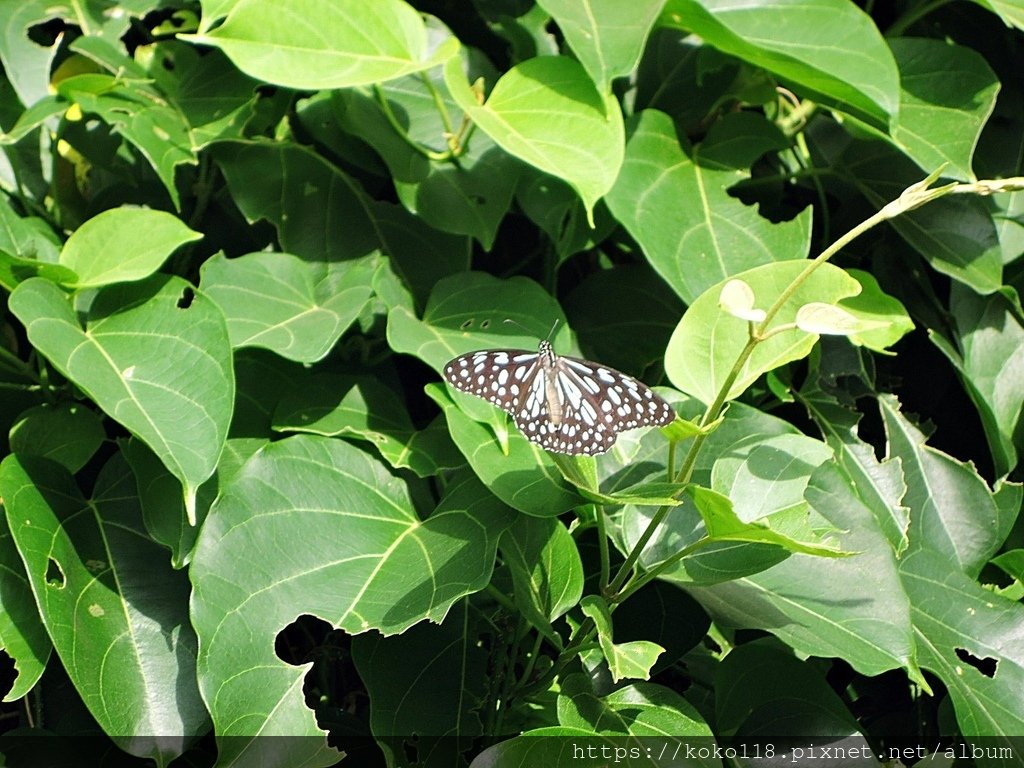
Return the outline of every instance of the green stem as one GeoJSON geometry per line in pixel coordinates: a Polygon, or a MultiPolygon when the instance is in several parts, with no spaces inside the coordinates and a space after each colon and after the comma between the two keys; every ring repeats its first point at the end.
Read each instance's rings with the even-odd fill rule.
{"type": "Polygon", "coordinates": [[[600,591],[603,594],[609,582],[610,576],[610,554],[606,529],[605,508],[603,504],[594,504],[595,519],[598,537],[600,564],[600,591]]]}
{"type": "Polygon", "coordinates": [[[383,114],[398,136],[413,150],[427,159],[436,162],[444,162],[449,161],[454,157],[454,153],[450,150],[442,152],[433,151],[428,149],[412,139],[394,114],[384,92],[378,85],[374,85],[373,89],[383,114]]]}
{"type": "Polygon", "coordinates": [[[5,347],[0,346],[0,364],[17,374],[37,384],[41,383],[40,379],[35,370],[29,364],[22,360],[5,347]]]}

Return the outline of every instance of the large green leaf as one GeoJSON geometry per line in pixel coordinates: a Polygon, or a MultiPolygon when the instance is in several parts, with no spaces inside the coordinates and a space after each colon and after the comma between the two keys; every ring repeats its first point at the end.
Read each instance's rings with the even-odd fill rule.
{"type": "Polygon", "coordinates": [[[71,284],[77,289],[96,287],[116,283],[140,280],[154,274],[173,251],[186,243],[201,239],[203,235],[190,229],[176,217],[165,212],[126,206],[105,211],[83,223],[68,239],[60,253],[60,263],[74,272],[77,278],[71,284]]]}
{"type": "MultiPolygon", "coordinates": [[[[748,322],[726,312],[718,304],[724,282],[707,290],[691,304],[672,336],[666,354],[666,373],[677,388],[707,403],[712,403],[729,376],[749,338],[748,322]]],[[[818,338],[817,334],[808,333],[794,327],[759,342],[734,378],[725,395],[728,400],[737,397],[764,373],[808,354],[818,338]]],[[[835,303],[860,292],[860,284],[838,267],[824,262],[791,293],[774,318],[771,328],[793,323],[800,307],[809,302],[835,303]]],[[[736,275],[753,290],[755,307],[766,310],[783,294],[810,263],[807,259],[772,263],[736,275]]]]}
{"type": "Polygon", "coordinates": [[[886,431],[889,458],[899,457],[908,490],[902,501],[910,509],[910,527],[911,551],[921,548],[943,555],[951,567],[975,577],[1002,544],[1013,525],[1019,510],[1020,485],[1004,484],[995,495],[972,466],[926,444],[926,435],[905,417],[896,398],[890,395],[879,396],[879,404],[886,431]],[[999,493],[1019,496],[1016,508],[1007,509],[998,500],[999,493]]]}
{"type": "Polygon", "coordinates": [[[944,175],[966,181],[975,179],[972,164],[974,150],[982,129],[992,112],[1000,86],[999,81],[981,54],[969,48],[944,41],[922,38],[899,38],[888,41],[900,70],[901,96],[898,118],[891,132],[893,143],[913,159],[924,172],[928,173],[944,165],[944,175]],[[956,77],[950,77],[949,72],[956,72],[956,77]]]}
{"type": "Polygon", "coordinates": [[[218,307],[179,278],[156,276],[143,282],[110,286],[96,294],[84,315],[84,328],[68,296],[43,278],[34,278],[19,285],[10,298],[10,309],[25,326],[31,343],[105,412],[146,443],[183,485],[190,518],[194,512],[196,490],[213,472],[227,436],[234,398],[234,377],[226,327],[218,307]]]}
{"type": "MultiPolygon", "coordinates": [[[[513,516],[472,478],[455,483],[425,522],[416,515],[406,485],[365,452],[341,440],[300,435],[270,444],[258,452],[225,484],[202,529],[190,573],[193,585],[192,621],[201,642],[199,681],[218,733],[221,764],[248,764],[270,743],[257,737],[278,734],[316,736],[321,734],[301,692],[305,668],[288,666],[274,654],[275,635],[301,614],[316,615],[355,635],[375,628],[387,634],[402,632],[421,620],[441,621],[458,598],[483,588],[490,579],[498,538],[513,516]],[[252,558],[253,551],[275,552],[273,558],[252,558]]],[[[334,764],[338,756],[320,738],[296,741],[293,759],[310,766],[334,764]]]]}
{"type": "MultiPolygon", "coordinates": [[[[36,685],[45,671],[52,647],[51,642],[39,613],[26,572],[15,541],[12,537],[5,517],[0,517],[0,593],[3,597],[3,609],[0,613],[0,647],[11,660],[17,676],[10,689],[3,698],[4,702],[15,701],[27,695],[36,685]]],[[[6,491],[0,485],[0,494],[6,491]]],[[[0,466],[0,478],[4,472],[0,466]]]]}
{"type": "Polygon", "coordinates": [[[860,414],[841,406],[834,398],[819,390],[802,391],[800,399],[821,430],[825,441],[834,452],[838,470],[848,478],[860,500],[870,509],[880,530],[884,533],[890,546],[897,555],[902,555],[909,543],[910,510],[901,502],[907,490],[899,457],[891,457],[881,461],[877,458],[873,447],[862,440],[857,431],[860,414]]]}
{"type": "MultiPolygon", "coordinates": [[[[492,430],[465,413],[453,400],[447,389],[437,384],[428,386],[427,393],[443,410],[452,439],[462,452],[472,469],[493,494],[510,506],[524,513],[540,517],[553,517],[584,503],[584,499],[565,481],[551,457],[535,443],[530,442],[513,428],[504,435],[506,446],[499,445],[492,430]]],[[[504,413],[498,412],[495,427],[505,427],[504,413]]],[[[461,399],[472,397],[457,394],[461,399]]]]}
{"type": "Polygon", "coordinates": [[[732,626],[755,627],[772,632],[800,654],[829,657],[839,656],[865,675],[873,675],[902,666],[917,681],[923,680],[916,666],[910,616],[910,602],[901,585],[895,556],[871,511],[858,498],[844,476],[831,461],[821,466],[813,475],[805,497],[816,515],[835,527],[842,550],[858,553],[851,557],[831,559],[795,554],[766,571],[726,583],[689,589],[717,621],[732,626]]]}
{"type": "Polygon", "coordinates": [[[281,398],[273,415],[272,429],[283,432],[298,432],[360,439],[371,443],[386,461],[395,468],[408,468],[421,477],[435,476],[441,468],[459,466],[465,461],[449,438],[444,419],[439,417],[424,429],[416,430],[405,405],[393,389],[373,377],[320,374],[297,378],[290,389],[281,398]]]}
{"type": "Polygon", "coordinates": [[[641,0],[625,3],[620,0],[539,0],[539,4],[558,24],[567,41],[593,81],[602,92],[610,91],[612,79],[629,74],[636,66],[651,28],[666,0],[641,0]]]}
{"type": "Polygon", "coordinates": [[[402,0],[376,0],[371,5],[359,0],[293,0],[284,6],[271,0],[241,0],[231,9],[225,22],[214,30],[203,34],[182,36],[186,40],[220,47],[245,74],[271,83],[299,89],[344,88],[384,81],[427,69],[443,62],[458,50],[457,42],[453,41],[432,52],[428,50],[427,30],[420,15],[402,0]]]}
{"type": "Polygon", "coordinates": [[[509,567],[514,585],[514,598],[517,606],[536,628],[560,644],[550,623],[578,604],[582,594],[584,581],[583,568],[576,542],[560,520],[521,515],[503,535],[499,545],[505,564],[509,567]]]}
{"type": "Polygon", "coordinates": [[[64,466],[72,473],[78,472],[98,450],[106,437],[101,418],[95,411],[81,404],[62,403],[54,405],[46,404],[25,411],[10,431],[11,452],[26,456],[37,456],[51,459],[64,466]]]}
{"type": "Polygon", "coordinates": [[[230,259],[217,255],[203,263],[201,288],[224,312],[233,348],[252,346],[267,348],[288,359],[306,363],[316,362],[326,356],[337,341],[363,310],[371,295],[371,282],[379,261],[372,255],[351,261],[323,262],[307,260],[290,254],[261,252],[230,259]]]}
{"type": "Polygon", "coordinates": [[[131,753],[151,757],[162,767],[184,750],[188,743],[208,728],[208,719],[197,689],[195,671],[196,638],[187,618],[188,586],[184,574],[173,572],[158,546],[149,541],[145,531],[131,473],[118,454],[102,470],[91,499],[84,499],[66,469],[46,459],[10,456],[0,465],[0,495],[4,497],[11,534],[24,562],[43,621],[64,666],[93,717],[120,746],[131,753]]]}
{"type": "Polygon", "coordinates": [[[421,305],[438,279],[469,266],[469,239],[441,233],[395,204],[371,200],[353,178],[306,147],[290,143],[230,141],[217,143],[210,149],[224,173],[236,204],[250,221],[264,219],[275,225],[282,250],[313,261],[351,260],[379,251],[391,258],[390,265],[421,305]]]}
{"type": "Polygon", "coordinates": [[[920,664],[938,676],[947,687],[956,713],[957,723],[968,743],[975,737],[985,737],[983,743],[986,748],[983,765],[989,768],[1013,768],[1019,764],[1018,737],[1024,730],[1024,609],[1020,604],[994,594],[950,566],[947,557],[937,552],[917,551],[900,561],[900,574],[910,600],[920,664]]]}
{"type": "Polygon", "coordinates": [[[352,658],[371,699],[370,727],[380,746],[393,764],[401,764],[408,748],[413,748],[421,765],[463,764],[461,755],[482,732],[480,707],[486,695],[488,655],[477,641],[472,612],[462,600],[454,606],[440,627],[422,622],[400,636],[384,637],[376,633],[368,633],[353,639],[352,658]]]}
{"type": "Polygon", "coordinates": [[[692,303],[703,291],[727,277],[769,262],[806,258],[810,241],[810,209],[791,221],[777,224],[770,222],[755,209],[728,195],[730,187],[749,176],[749,166],[762,154],[785,147],[785,137],[765,119],[749,113],[735,114],[715,125],[701,144],[691,147],[682,147],[670,117],[654,110],[644,110],[630,133],[623,168],[606,200],[611,210],[640,244],[652,266],[686,303],[692,303]]]}
{"type": "Polygon", "coordinates": [[[1005,475],[1017,465],[1019,456],[1021,418],[1024,413],[1024,327],[1009,302],[999,293],[984,298],[963,287],[953,286],[950,296],[950,309],[956,321],[953,340],[948,340],[937,332],[930,333],[930,338],[954,365],[964,386],[978,410],[998,475],[1005,475]]]}
{"type": "Polygon", "coordinates": [[[504,74],[495,85],[485,103],[481,104],[467,81],[457,58],[451,59],[445,67],[445,80],[451,95],[468,116],[506,152],[570,184],[581,197],[591,220],[594,205],[612,186],[623,162],[624,140],[622,116],[618,102],[609,94],[600,94],[579,62],[566,57],[546,56],[524,61],[504,74]]]}
{"type": "Polygon", "coordinates": [[[690,30],[718,49],[768,70],[791,84],[797,92],[863,119],[885,129],[897,111],[899,100],[899,74],[891,53],[870,17],[849,0],[764,0],[754,3],[737,0],[669,0],[662,17],[662,23],[690,30]]]}

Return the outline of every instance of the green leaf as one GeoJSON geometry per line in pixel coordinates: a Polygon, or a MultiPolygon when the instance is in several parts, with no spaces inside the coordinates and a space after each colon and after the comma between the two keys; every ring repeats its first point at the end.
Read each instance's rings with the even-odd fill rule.
{"type": "MultiPolygon", "coordinates": [[[[718,305],[722,284],[709,288],[692,303],[673,334],[666,351],[665,366],[668,377],[677,388],[707,403],[712,403],[730,374],[749,338],[748,323],[724,312],[718,305]]],[[[727,400],[737,397],[764,373],[808,354],[819,337],[794,328],[779,333],[758,343],[725,393],[727,400]]],[[[774,317],[769,329],[793,322],[800,307],[811,301],[836,302],[857,294],[860,289],[859,283],[838,267],[824,262],[792,292],[774,317]]],[[[805,259],[767,264],[736,275],[749,284],[756,296],[755,307],[770,307],[810,263],[805,259]]]]}
{"type": "Polygon", "coordinates": [[[893,550],[899,557],[909,545],[910,510],[901,502],[907,490],[899,458],[893,457],[880,461],[876,458],[874,447],[862,440],[856,428],[861,417],[858,412],[843,407],[831,396],[817,389],[801,393],[800,399],[821,430],[825,441],[834,452],[837,468],[849,481],[859,499],[873,514],[875,522],[893,550]]]}
{"type": "Polygon", "coordinates": [[[992,112],[1001,83],[982,55],[975,50],[943,40],[920,38],[896,38],[888,41],[900,71],[901,94],[898,118],[891,130],[892,142],[927,172],[944,165],[944,176],[970,182],[976,178],[972,169],[972,158],[982,129],[992,112]],[[956,72],[956,77],[950,77],[949,72],[956,72]]]}
{"type": "Polygon", "coordinates": [[[563,303],[568,318],[589,358],[623,371],[642,372],[652,366],[661,364],[665,347],[683,311],[682,303],[652,269],[645,265],[620,265],[595,272],[584,278],[563,303]],[[635,310],[638,305],[645,308],[640,314],[635,310]]]}
{"type": "Polygon", "coordinates": [[[1024,327],[1008,301],[1000,294],[983,297],[955,285],[950,294],[950,309],[956,322],[952,327],[953,339],[949,340],[935,331],[929,332],[929,338],[947,357],[953,365],[979,413],[998,476],[1004,476],[1018,464],[1021,441],[1017,435],[1024,407],[1024,327]]]}
{"type": "Polygon", "coordinates": [[[454,605],[441,626],[421,622],[400,636],[384,637],[376,633],[368,633],[352,639],[352,659],[371,699],[370,728],[391,765],[402,765],[406,754],[402,747],[411,734],[416,734],[416,753],[421,764],[450,765],[465,764],[461,753],[482,731],[479,709],[487,692],[488,653],[477,641],[476,628],[471,620],[474,613],[467,609],[466,600],[454,605]]]}
{"type": "Polygon", "coordinates": [[[341,376],[330,374],[320,374],[295,380],[293,386],[283,394],[273,415],[273,429],[279,431],[350,437],[370,442],[387,462],[395,468],[408,468],[421,477],[429,477],[437,474],[441,468],[459,466],[465,461],[448,436],[446,425],[440,418],[423,430],[416,430],[403,402],[392,389],[370,376],[341,376]]]}
{"type": "Polygon", "coordinates": [[[370,7],[360,0],[294,0],[285,9],[271,0],[243,0],[233,6],[224,23],[212,31],[202,34],[180,36],[185,40],[218,47],[246,74],[273,84],[299,89],[347,88],[389,80],[437,66],[455,54],[458,49],[457,41],[450,41],[432,52],[428,50],[427,30],[420,15],[402,0],[376,0],[370,7]]]}
{"type": "MultiPolygon", "coordinates": [[[[45,671],[52,647],[52,643],[40,616],[17,544],[11,534],[6,517],[0,517],[0,592],[3,596],[3,609],[0,613],[0,647],[10,659],[17,674],[10,689],[3,698],[3,702],[12,702],[22,698],[33,690],[45,671]]],[[[0,494],[5,492],[3,485],[4,470],[0,464],[0,494]]],[[[12,457],[11,462],[17,461],[12,457]]]]}
{"type": "Polygon", "coordinates": [[[94,718],[123,750],[152,758],[162,767],[185,750],[189,742],[210,727],[195,681],[196,638],[187,620],[188,585],[184,574],[171,571],[158,547],[147,540],[131,475],[123,459],[116,455],[101,471],[92,499],[84,499],[66,469],[46,459],[8,456],[0,466],[0,494],[4,498],[13,539],[25,563],[29,581],[44,622],[65,669],[94,718]]]}
{"type": "Polygon", "coordinates": [[[579,603],[584,583],[583,567],[575,541],[562,522],[554,518],[542,518],[520,515],[504,533],[499,543],[502,556],[512,575],[515,603],[532,624],[558,646],[563,643],[551,626],[552,622],[579,603]]]}
{"type": "Polygon", "coordinates": [[[763,520],[778,512],[805,506],[804,494],[814,470],[832,457],[832,452],[823,442],[801,435],[780,435],[764,437],[753,436],[745,442],[735,445],[729,453],[720,457],[712,469],[711,486],[713,490],[729,498],[736,516],[744,522],[763,520]]]}
{"type": "Polygon", "coordinates": [[[202,239],[203,235],[188,228],[176,217],[166,212],[125,206],[105,211],[88,220],[72,233],[61,251],[59,263],[76,273],[77,279],[71,284],[78,289],[141,280],[155,273],[171,253],[184,244],[202,239]]]}
{"type": "Polygon", "coordinates": [[[78,472],[98,450],[106,437],[101,420],[94,411],[79,404],[63,403],[51,406],[46,404],[34,407],[23,413],[10,432],[11,453],[52,459],[73,473],[78,472]]]}
{"type": "Polygon", "coordinates": [[[749,113],[735,114],[715,124],[702,143],[693,147],[681,146],[670,117],[653,110],[642,112],[629,137],[623,168],[606,200],[611,211],[641,245],[650,264],[687,304],[723,279],[768,262],[806,258],[810,241],[810,210],[783,224],[774,224],[729,194],[729,187],[749,177],[749,167],[761,154],[782,149],[787,142],[780,132],[763,118],[749,113]]]}
{"type": "Polygon", "coordinates": [[[419,76],[406,77],[369,89],[349,89],[335,92],[333,105],[340,125],[372,146],[386,164],[393,178],[398,196],[405,208],[443,231],[473,236],[486,251],[493,247],[499,225],[509,208],[522,165],[496,145],[486,133],[476,132],[469,136],[456,162],[425,157],[424,152],[444,153],[449,150],[445,137],[452,125],[460,122],[462,111],[452,98],[444,93],[440,71],[430,73],[428,84],[419,76]],[[382,100],[387,110],[402,124],[394,127],[387,119],[382,100]],[[438,100],[448,113],[446,120],[439,111],[438,100]],[[410,145],[410,141],[420,146],[420,151],[410,145]]]}
{"type": "Polygon", "coordinates": [[[875,277],[867,272],[855,269],[846,270],[861,285],[861,292],[855,296],[843,299],[837,305],[858,319],[862,324],[876,326],[865,330],[855,332],[849,336],[851,342],[877,352],[884,352],[914,328],[914,324],[903,305],[899,300],[882,291],[875,277]]]}
{"type": "Polygon", "coordinates": [[[342,261],[356,259],[378,251],[391,257],[391,266],[421,305],[439,278],[469,267],[468,240],[438,232],[400,207],[370,199],[354,179],[306,147],[289,143],[228,141],[215,144],[210,150],[224,173],[234,201],[250,221],[265,219],[276,227],[281,249],[313,261],[342,261]]]}
{"type": "Polygon", "coordinates": [[[192,622],[200,638],[199,681],[215,723],[221,762],[242,764],[264,746],[259,737],[274,734],[317,736],[293,745],[300,752],[291,758],[305,765],[332,765],[338,755],[327,748],[301,690],[306,668],[287,665],[274,652],[275,635],[302,613],[317,616],[354,635],[376,628],[386,634],[402,632],[423,619],[439,622],[459,598],[483,588],[490,580],[498,537],[513,520],[511,513],[472,478],[451,484],[446,495],[426,521],[415,515],[407,486],[368,454],[341,440],[299,435],[269,444],[255,454],[221,489],[201,531],[191,567],[193,585],[192,622]],[[295,488],[314,495],[296,505],[295,488]],[[274,558],[252,558],[252,551],[275,552],[274,558]]]}
{"type": "Polygon", "coordinates": [[[592,225],[594,204],[611,189],[622,164],[624,147],[623,122],[618,102],[610,95],[600,95],[580,63],[566,57],[548,56],[524,61],[504,74],[494,86],[487,101],[481,105],[466,79],[458,59],[453,58],[445,65],[445,80],[451,95],[468,116],[506,152],[570,184],[581,197],[592,225]]]}
{"type": "Polygon", "coordinates": [[[183,485],[187,508],[192,518],[197,487],[212,474],[223,447],[232,412],[234,378],[224,319],[215,305],[179,278],[158,276],[139,283],[112,286],[98,292],[85,313],[84,329],[67,296],[52,284],[38,277],[20,284],[10,298],[10,309],[25,326],[31,343],[84,392],[105,412],[148,445],[183,485]],[[169,377],[169,365],[189,375],[169,377]]]}
{"type": "Polygon", "coordinates": [[[804,722],[804,733],[785,731],[787,738],[798,738],[803,734],[822,741],[827,735],[829,743],[840,738],[846,739],[859,736],[862,748],[871,749],[860,734],[857,720],[821,673],[808,661],[802,661],[779,647],[777,641],[761,638],[738,646],[730,650],[715,671],[715,689],[722,694],[715,701],[717,729],[724,736],[733,736],[747,724],[767,715],[778,720],[781,712],[791,712],[793,691],[799,690],[801,703],[816,711],[813,720],[804,722]]]}
{"type": "Polygon", "coordinates": [[[625,4],[618,0],[539,0],[539,5],[555,20],[571,48],[601,92],[610,92],[612,80],[630,73],[636,66],[651,28],[666,0],[642,0],[625,4]]]}
{"type": "Polygon", "coordinates": [[[960,730],[965,737],[985,736],[987,749],[1009,748],[1008,757],[1000,758],[993,751],[986,765],[1011,768],[1016,764],[1014,738],[1024,730],[1024,656],[1019,638],[1024,634],[1024,607],[981,587],[970,577],[951,567],[946,556],[938,552],[918,550],[900,562],[900,574],[910,601],[920,664],[938,676],[948,689],[960,730]]]}
{"type": "Polygon", "coordinates": [[[306,363],[316,362],[326,356],[340,337],[362,312],[371,296],[371,282],[379,261],[372,255],[352,261],[323,263],[284,253],[261,252],[230,259],[218,255],[206,261],[201,270],[201,288],[224,312],[233,348],[253,346],[269,349],[288,359],[306,363]]]}
{"type": "Polygon", "coordinates": [[[584,598],[580,604],[582,612],[593,620],[597,628],[599,644],[610,671],[613,683],[623,679],[632,678],[649,679],[652,666],[664,649],[653,642],[640,640],[616,644],[612,641],[612,617],[607,605],[602,599],[592,595],[584,598]]]}
{"type": "Polygon", "coordinates": [[[58,84],[58,93],[68,101],[78,105],[83,113],[98,116],[117,133],[123,136],[136,147],[157,174],[175,206],[180,206],[179,193],[175,183],[175,169],[182,164],[196,164],[197,160],[189,125],[174,105],[169,104],[165,96],[143,79],[124,79],[122,74],[89,73],[67,78],[58,84]]]}
{"type": "Polygon", "coordinates": [[[515,194],[516,201],[524,214],[546,234],[558,256],[559,263],[580,252],[592,248],[607,238],[617,225],[606,206],[600,203],[595,207],[593,227],[589,221],[584,204],[570,185],[531,166],[520,165],[521,169],[515,194]]]}
{"type": "Polygon", "coordinates": [[[713,586],[689,587],[689,591],[722,626],[756,627],[773,633],[800,655],[843,658],[863,675],[875,675],[901,666],[918,682],[924,682],[914,660],[915,646],[910,620],[910,602],[900,583],[896,559],[870,510],[861,502],[843,474],[829,461],[814,473],[805,496],[815,514],[832,524],[842,550],[858,554],[843,558],[822,558],[796,554],[760,573],[713,586]]]}
{"type": "Polygon", "coordinates": [[[897,112],[899,100],[899,74],[892,55],[870,17],[854,4],[844,0],[766,0],[753,4],[735,0],[669,0],[660,23],[687,29],[718,49],[771,72],[790,84],[800,94],[833,107],[885,129],[897,112]]]}
{"type": "MultiPolygon", "coordinates": [[[[677,745],[684,754],[688,736],[702,738],[701,747],[711,746],[702,740],[713,737],[711,729],[694,706],[676,692],[656,684],[641,682],[623,686],[602,697],[595,695],[591,681],[581,674],[574,674],[566,678],[558,699],[559,722],[564,726],[590,729],[599,734],[639,737],[653,737],[666,745],[665,755],[677,754],[677,745]]],[[[687,758],[685,765],[716,767],[719,762],[709,755],[705,759],[687,758]]]]}
{"type": "MultiPolygon", "coordinates": [[[[971,464],[962,462],[926,444],[926,436],[903,415],[899,401],[893,395],[880,395],[878,401],[887,436],[887,458],[899,457],[908,489],[902,501],[910,510],[910,531],[911,551],[921,548],[943,555],[950,566],[973,578],[998,550],[1013,525],[1017,510],[1009,514],[971,464]]],[[[1006,484],[1006,488],[1019,490],[1019,486],[1006,484]]]]}
{"type": "Polygon", "coordinates": [[[494,495],[513,508],[530,515],[541,517],[554,517],[583,503],[583,499],[564,481],[558,468],[544,450],[521,435],[514,429],[507,434],[507,449],[503,450],[488,427],[468,416],[451,398],[447,389],[439,385],[428,385],[427,393],[444,411],[451,437],[466,458],[475,473],[494,495]]]}

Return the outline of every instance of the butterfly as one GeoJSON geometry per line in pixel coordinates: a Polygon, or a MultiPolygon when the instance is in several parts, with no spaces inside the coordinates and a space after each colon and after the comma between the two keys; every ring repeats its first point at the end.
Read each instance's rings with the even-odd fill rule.
{"type": "Polygon", "coordinates": [[[613,445],[619,432],[646,426],[665,426],[677,417],[670,405],[643,383],[621,372],[591,361],[556,355],[550,342],[544,339],[535,353],[524,350],[482,350],[457,357],[448,362],[443,369],[444,379],[457,389],[485,399],[509,413],[524,436],[549,451],[573,455],[605,453],[613,445]]]}

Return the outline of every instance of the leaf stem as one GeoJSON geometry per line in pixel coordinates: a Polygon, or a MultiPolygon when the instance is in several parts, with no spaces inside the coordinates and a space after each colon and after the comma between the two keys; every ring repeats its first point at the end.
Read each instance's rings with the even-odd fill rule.
{"type": "Polygon", "coordinates": [[[383,114],[396,133],[410,148],[430,161],[439,162],[446,162],[454,159],[455,154],[451,149],[441,152],[428,149],[412,139],[403,125],[398,121],[382,88],[378,85],[373,85],[373,91],[383,114]]]}

